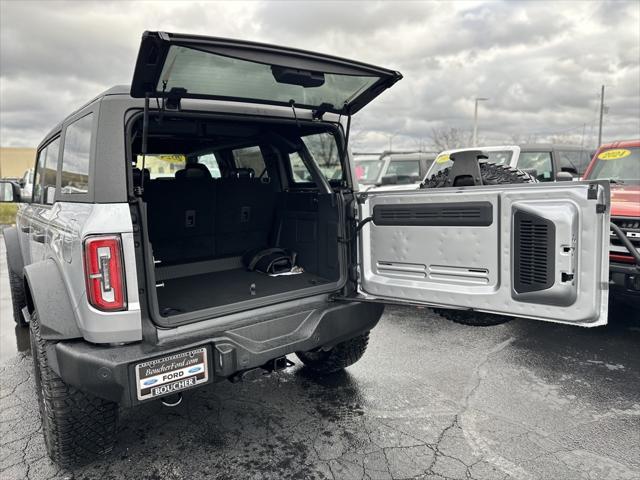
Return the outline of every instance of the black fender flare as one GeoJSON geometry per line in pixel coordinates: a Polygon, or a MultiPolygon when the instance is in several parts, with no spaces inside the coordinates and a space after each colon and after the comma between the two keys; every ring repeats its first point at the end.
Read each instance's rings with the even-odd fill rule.
{"type": "Polygon", "coordinates": [[[57,341],[78,338],[82,338],[82,334],[78,326],[72,303],[58,266],[52,258],[28,265],[24,269],[28,307],[32,312],[34,308],[38,313],[41,334],[43,339],[57,341]]]}
{"type": "Polygon", "coordinates": [[[23,278],[24,261],[20,247],[20,244],[17,227],[8,227],[3,230],[3,234],[7,255],[8,269],[23,278]]]}

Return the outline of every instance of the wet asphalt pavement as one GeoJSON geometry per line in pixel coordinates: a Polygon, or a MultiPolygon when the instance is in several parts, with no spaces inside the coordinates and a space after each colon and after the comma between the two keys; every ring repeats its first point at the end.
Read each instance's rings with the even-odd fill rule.
{"type": "Polygon", "coordinates": [[[425,309],[388,307],[378,327],[372,333],[369,348],[362,360],[342,374],[320,379],[299,366],[251,383],[221,383],[185,393],[183,404],[170,410],[157,402],[121,412],[119,441],[114,451],[103,460],[72,471],[60,470],[46,458],[41,432],[26,331],[15,330],[12,318],[3,244],[0,253],[1,374],[0,425],[0,479],[104,479],[359,479],[640,479],[640,317],[637,311],[617,309],[608,328],[586,329],[518,320],[497,327],[475,328],[450,323],[425,309]]]}

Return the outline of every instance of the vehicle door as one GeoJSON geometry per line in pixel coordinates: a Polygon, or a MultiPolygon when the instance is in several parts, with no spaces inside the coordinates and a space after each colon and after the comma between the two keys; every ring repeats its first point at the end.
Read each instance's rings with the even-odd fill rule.
{"type": "MultiPolygon", "coordinates": [[[[31,264],[30,241],[30,224],[31,206],[34,182],[35,178],[34,169],[29,169],[24,176],[25,182],[20,192],[20,205],[16,215],[16,227],[24,266],[31,264]]],[[[35,161],[37,165],[41,152],[37,152],[35,161]]]]}
{"type": "Polygon", "coordinates": [[[471,310],[583,326],[595,326],[607,323],[608,278],[609,186],[607,182],[566,182],[429,189],[407,192],[398,191],[365,193],[360,197],[360,213],[363,220],[359,238],[359,300],[424,305],[471,310]]]}
{"type": "Polygon", "coordinates": [[[50,141],[39,153],[34,176],[34,183],[32,200],[29,211],[29,238],[30,262],[36,262],[45,259],[45,247],[50,231],[50,224],[52,216],[52,206],[54,201],[60,144],[59,136],[50,141]]]}

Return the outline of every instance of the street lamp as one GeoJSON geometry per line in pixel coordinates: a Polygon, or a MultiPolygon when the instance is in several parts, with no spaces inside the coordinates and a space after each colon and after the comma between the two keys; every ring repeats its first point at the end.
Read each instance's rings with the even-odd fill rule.
{"type": "Polygon", "coordinates": [[[488,98],[480,97],[476,97],[475,100],[474,120],[473,131],[473,138],[472,145],[473,147],[477,146],[477,136],[478,116],[478,103],[481,101],[485,101],[489,100],[488,98]]]}
{"type": "Polygon", "coordinates": [[[389,140],[389,150],[391,153],[392,149],[392,144],[393,138],[398,135],[399,131],[397,131],[392,134],[388,134],[389,140]]]}

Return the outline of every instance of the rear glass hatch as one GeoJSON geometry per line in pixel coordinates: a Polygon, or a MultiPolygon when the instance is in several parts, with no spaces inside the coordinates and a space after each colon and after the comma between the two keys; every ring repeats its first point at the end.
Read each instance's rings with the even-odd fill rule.
{"type": "Polygon", "coordinates": [[[159,32],[144,32],[131,85],[132,97],[167,97],[171,91],[182,98],[222,100],[296,107],[348,115],[354,114],[385,90],[403,77],[399,72],[351,60],[290,48],[237,40],[159,32]]]}

